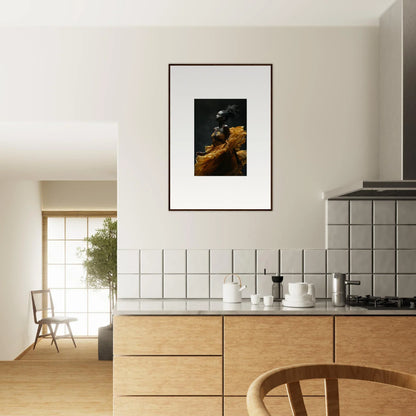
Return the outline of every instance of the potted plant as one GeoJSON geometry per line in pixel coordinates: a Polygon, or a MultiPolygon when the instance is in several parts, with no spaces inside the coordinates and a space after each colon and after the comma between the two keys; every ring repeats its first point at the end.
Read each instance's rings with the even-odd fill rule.
{"type": "Polygon", "coordinates": [[[85,239],[88,243],[88,247],[80,251],[86,256],[83,264],[86,270],[86,281],[89,287],[98,289],[105,288],[109,288],[109,303],[110,325],[99,328],[98,341],[98,350],[99,360],[112,360],[113,348],[113,313],[117,291],[117,221],[110,218],[106,218],[103,224],[103,228],[97,230],[95,234],[85,239]]]}

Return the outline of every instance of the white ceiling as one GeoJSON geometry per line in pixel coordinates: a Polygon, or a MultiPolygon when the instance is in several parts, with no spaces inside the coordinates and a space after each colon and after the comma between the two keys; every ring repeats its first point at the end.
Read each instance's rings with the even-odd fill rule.
{"type": "Polygon", "coordinates": [[[377,25],[379,16],[396,0],[35,0],[0,0],[0,26],[146,26],[334,26],[377,25]]]}
{"type": "Polygon", "coordinates": [[[112,123],[78,123],[0,123],[0,179],[27,180],[117,180],[117,140],[118,132],[117,125],[112,123]]]}

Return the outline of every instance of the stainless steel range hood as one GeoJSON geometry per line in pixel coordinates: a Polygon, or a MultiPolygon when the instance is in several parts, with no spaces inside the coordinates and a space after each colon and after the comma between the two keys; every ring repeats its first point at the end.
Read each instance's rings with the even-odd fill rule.
{"type": "Polygon", "coordinates": [[[323,193],[323,199],[392,199],[416,199],[416,180],[405,180],[401,181],[361,181],[352,185],[339,188],[323,193]]]}
{"type": "Polygon", "coordinates": [[[325,199],[397,199],[416,199],[416,0],[398,0],[380,17],[379,38],[379,116],[380,120],[379,129],[379,180],[364,180],[354,184],[322,193],[325,199]]]}

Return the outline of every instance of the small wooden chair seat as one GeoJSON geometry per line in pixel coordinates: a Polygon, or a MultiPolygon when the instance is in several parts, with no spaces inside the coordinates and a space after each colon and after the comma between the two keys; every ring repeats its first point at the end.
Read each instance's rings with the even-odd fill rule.
{"type": "Polygon", "coordinates": [[[65,324],[67,328],[75,348],[77,347],[71,330],[70,323],[71,322],[77,321],[77,318],[60,316],[55,316],[54,310],[54,306],[50,289],[45,290],[39,290],[31,291],[31,295],[34,318],[34,320],[38,327],[34,344],[32,349],[35,349],[37,342],[39,338],[51,336],[53,345],[54,342],[57,351],[59,354],[59,349],[56,340],[59,338],[69,338],[66,336],[56,336],[60,324],[65,324]],[[43,325],[47,326],[50,332],[45,334],[40,334],[43,325]],[[38,313],[47,314],[51,315],[40,319],[38,317],[38,313]],[[52,325],[56,327],[53,329],[52,325]]]}
{"type": "Polygon", "coordinates": [[[285,384],[293,416],[307,416],[307,414],[299,381],[313,379],[324,379],[325,383],[325,392],[326,416],[339,416],[339,404],[338,379],[350,379],[367,381],[391,385],[411,390],[416,390],[416,375],[387,370],[379,368],[337,364],[320,364],[318,365],[301,365],[274,369],[264,373],[254,380],[250,386],[247,395],[247,407],[249,416],[271,416],[265,405],[263,400],[267,393],[276,387],[285,384]]]}
{"type": "Polygon", "coordinates": [[[38,320],[38,323],[41,324],[65,324],[71,322],[77,321],[77,318],[71,317],[64,317],[54,316],[52,317],[48,317],[38,320]]]}

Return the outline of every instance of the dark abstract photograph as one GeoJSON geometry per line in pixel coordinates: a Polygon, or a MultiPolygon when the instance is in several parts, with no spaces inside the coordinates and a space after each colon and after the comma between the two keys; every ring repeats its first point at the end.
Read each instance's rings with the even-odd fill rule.
{"type": "Polygon", "coordinates": [[[247,176],[247,99],[194,99],[194,161],[195,165],[194,172],[194,176],[247,176]]]}

